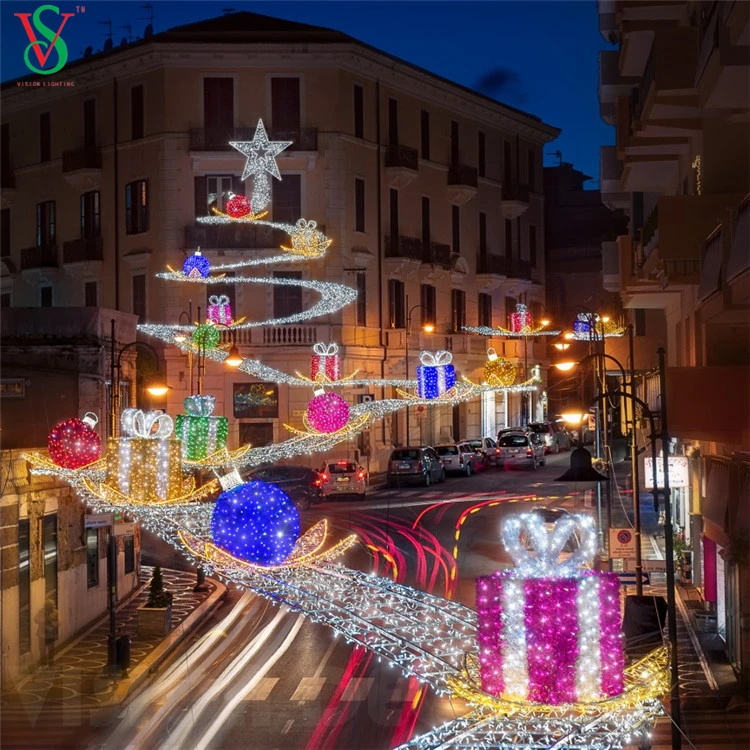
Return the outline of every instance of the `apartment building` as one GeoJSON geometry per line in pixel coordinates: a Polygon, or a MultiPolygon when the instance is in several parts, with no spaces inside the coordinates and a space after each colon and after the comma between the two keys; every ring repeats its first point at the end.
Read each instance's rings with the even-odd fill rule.
{"type": "MultiPolygon", "coordinates": [[[[240,178],[245,161],[227,142],[249,138],[262,117],[272,139],[294,141],[277,159],[283,180],[273,182],[272,219],[315,219],[333,241],[325,259],[271,271],[278,276],[338,281],[358,289],[358,301],[338,313],[292,326],[261,327],[237,332],[234,339],[243,354],[288,372],[308,372],[312,345],[318,341],[339,343],[345,375],[357,369],[362,377],[415,377],[419,350],[451,350],[458,373],[478,379],[490,342],[460,332],[463,325],[502,325],[520,300],[539,318],[544,314],[544,235],[542,148],[560,132],[532,116],[475,93],[334,31],[243,12],[181,27],[70,64],[59,75],[75,87],[30,89],[9,84],[3,88],[3,274],[0,291],[3,306],[108,307],[136,314],[141,321],[172,322],[206,313],[206,287],[165,282],[153,276],[170,265],[176,268],[198,247],[213,262],[268,256],[277,246],[274,234],[254,227],[199,225],[195,220],[246,187],[240,178]]],[[[392,445],[492,433],[500,426],[544,413],[542,389],[529,400],[498,398],[430,410],[426,419],[411,418],[408,437],[403,413],[376,426],[343,451],[369,461],[371,470],[381,467],[392,445]]],[[[307,389],[265,384],[263,405],[248,407],[234,397],[247,391],[254,379],[207,362],[202,389],[217,396],[217,412],[230,417],[230,445],[262,445],[287,439],[284,423],[298,424],[311,393],[307,389]]],[[[260,321],[299,312],[315,302],[315,294],[294,287],[265,287],[260,294],[227,278],[227,284],[207,291],[229,295],[236,316],[260,321]]],[[[196,379],[186,358],[174,349],[162,353],[171,390],[167,410],[177,414],[196,379]]],[[[546,362],[543,343],[497,342],[494,348],[526,369],[546,362]]],[[[390,388],[364,388],[348,394],[352,399],[391,397],[390,388]]]]}
{"type": "Polygon", "coordinates": [[[692,544],[694,578],[707,604],[716,614],[718,631],[736,670],[747,678],[750,661],[750,569],[747,558],[750,522],[750,407],[748,400],[750,352],[750,213],[747,208],[750,179],[750,5],[738,2],[616,2],[599,0],[599,21],[603,37],[618,47],[601,53],[599,91],[602,117],[616,128],[616,145],[602,150],[601,177],[603,199],[628,211],[630,230],[605,247],[605,285],[620,292],[625,309],[657,311],[666,325],[667,357],[666,416],[655,376],[644,378],[642,395],[661,419],[667,416],[675,470],[674,493],[676,521],[692,544]]]}

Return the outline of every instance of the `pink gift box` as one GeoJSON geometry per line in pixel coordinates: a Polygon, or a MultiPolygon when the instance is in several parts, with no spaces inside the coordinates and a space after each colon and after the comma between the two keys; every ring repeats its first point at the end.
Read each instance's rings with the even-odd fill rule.
{"type": "Polygon", "coordinates": [[[313,348],[314,353],[311,358],[311,378],[318,381],[323,380],[338,381],[341,377],[341,358],[338,352],[338,346],[334,343],[325,344],[323,343],[316,343],[313,348]]]}
{"type": "Polygon", "coordinates": [[[209,302],[207,310],[207,318],[215,324],[226,325],[232,325],[233,320],[231,307],[229,297],[225,295],[213,295],[209,297],[209,302]]]}

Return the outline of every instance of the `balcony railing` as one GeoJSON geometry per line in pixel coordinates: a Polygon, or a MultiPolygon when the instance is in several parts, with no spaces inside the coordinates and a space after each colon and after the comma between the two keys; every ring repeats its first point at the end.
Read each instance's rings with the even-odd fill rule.
{"type": "Polygon", "coordinates": [[[36,246],[26,248],[21,250],[21,270],[41,268],[54,268],[59,266],[58,251],[57,244],[50,245],[36,246]]]}
{"type": "Polygon", "coordinates": [[[91,238],[82,238],[65,242],[63,246],[63,264],[91,261],[103,261],[103,243],[101,237],[93,237],[91,238]]]}
{"type": "Polygon", "coordinates": [[[698,276],[700,272],[700,259],[663,259],[663,271],[665,276],[669,278],[698,276]]]}
{"type": "Polygon", "coordinates": [[[446,268],[450,268],[451,262],[451,249],[450,245],[436,242],[431,242],[428,247],[424,247],[423,261],[429,263],[442,266],[446,268]]]}
{"type": "Polygon", "coordinates": [[[62,172],[68,172],[84,169],[102,169],[101,149],[97,146],[86,146],[78,149],[70,150],[62,152],[62,172]]]}
{"type": "Polygon", "coordinates": [[[423,260],[424,254],[422,239],[400,235],[395,236],[391,235],[387,235],[385,239],[385,257],[394,258],[402,257],[417,260],[423,260]]]}
{"type": "Polygon", "coordinates": [[[311,346],[319,340],[316,325],[285,325],[266,327],[262,329],[249,329],[221,330],[221,343],[240,346],[256,346],[260,345],[273,346],[311,346]]]}
{"type": "Polygon", "coordinates": [[[385,153],[385,167],[402,167],[410,169],[414,171],[418,171],[418,153],[416,149],[403,145],[398,144],[388,146],[385,153]]]}
{"type": "Polygon", "coordinates": [[[482,274],[491,274],[505,276],[507,271],[506,257],[493,254],[489,254],[479,253],[477,257],[477,273],[482,274]]]}
{"type": "Polygon", "coordinates": [[[459,164],[454,164],[449,167],[448,174],[448,185],[463,185],[475,188],[478,186],[478,172],[476,168],[467,165],[459,164]]]}
{"type": "Polygon", "coordinates": [[[207,225],[194,224],[185,227],[185,247],[190,249],[198,247],[205,249],[264,249],[277,248],[283,243],[288,243],[288,238],[285,232],[270,227],[251,224],[207,225]]]}
{"type": "MultiPolygon", "coordinates": [[[[190,151],[232,151],[233,147],[229,145],[229,141],[247,141],[252,140],[256,128],[194,128],[190,130],[190,151]]],[[[287,149],[293,151],[317,151],[317,128],[304,128],[294,130],[268,129],[269,139],[277,141],[292,141],[292,145],[287,149]]]]}
{"type": "Polygon", "coordinates": [[[529,186],[521,183],[513,182],[504,182],[502,190],[502,201],[514,201],[524,203],[529,203],[530,197],[530,190],[529,186]]]}
{"type": "Polygon", "coordinates": [[[508,259],[508,277],[532,280],[532,264],[528,261],[517,259],[508,259]]]}

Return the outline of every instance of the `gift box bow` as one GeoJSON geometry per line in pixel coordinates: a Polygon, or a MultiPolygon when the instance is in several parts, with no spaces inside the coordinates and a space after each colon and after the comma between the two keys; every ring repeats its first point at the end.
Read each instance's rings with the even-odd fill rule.
{"type": "Polygon", "coordinates": [[[420,361],[423,365],[431,367],[444,366],[449,364],[452,362],[453,356],[451,352],[444,350],[440,350],[435,353],[424,351],[419,354],[420,361]]]}
{"type": "Polygon", "coordinates": [[[209,297],[209,303],[212,305],[221,306],[225,306],[230,304],[230,298],[226,295],[213,295],[209,297]]]}
{"type": "Polygon", "coordinates": [[[190,416],[201,417],[209,417],[213,413],[215,406],[215,397],[212,395],[194,395],[185,398],[183,402],[185,410],[190,416]]]}
{"type": "Polygon", "coordinates": [[[525,513],[512,516],[506,519],[502,527],[503,544],[516,564],[516,573],[522,576],[535,578],[546,577],[564,578],[581,576],[583,565],[592,560],[596,552],[597,541],[594,523],[591,517],[583,514],[574,514],[566,515],[556,521],[550,531],[537,513],[525,513]],[[573,553],[565,560],[559,560],[560,556],[568,540],[572,536],[577,535],[579,544],[573,553]],[[529,544],[525,547],[519,537],[525,531],[529,544]]]}
{"type": "Polygon", "coordinates": [[[329,343],[319,342],[313,345],[313,352],[318,355],[323,357],[332,356],[338,353],[338,345],[335,343],[329,343]]]}
{"type": "Polygon", "coordinates": [[[160,439],[169,437],[173,432],[173,421],[167,414],[157,411],[145,412],[139,409],[130,408],[123,411],[121,421],[122,429],[126,436],[150,439],[160,439]]]}

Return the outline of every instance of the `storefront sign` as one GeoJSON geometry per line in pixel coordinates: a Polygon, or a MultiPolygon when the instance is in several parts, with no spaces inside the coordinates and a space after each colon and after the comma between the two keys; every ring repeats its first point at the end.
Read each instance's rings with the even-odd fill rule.
{"type": "Polygon", "coordinates": [[[93,528],[108,527],[114,524],[114,513],[97,513],[95,514],[85,514],[85,528],[93,528]]]}
{"type": "Polygon", "coordinates": [[[629,528],[609,528],[609,558],[635,559],[635,536],[633,530],[629,528]]]}
{"type": "Polygon", "coordinates": [[[22,378],[4,378],[0,380],[0,396],[5,397],[25,398],[25,380],[22,378]]]}
{"type": "MultiPolygon", "coordinates": [[[[688,456],[671,456],[668,458],[669,472],[669,482],[670,488],[674,488],[689,487],[688,456]]],[[[644,481],[646,489],[653,489],[653,466],[651,457],[644,457],[644,481]]],[[[657,480],[658,488],[664,488],[663,460],[660,456],[657,461],[657,480]]]]}

